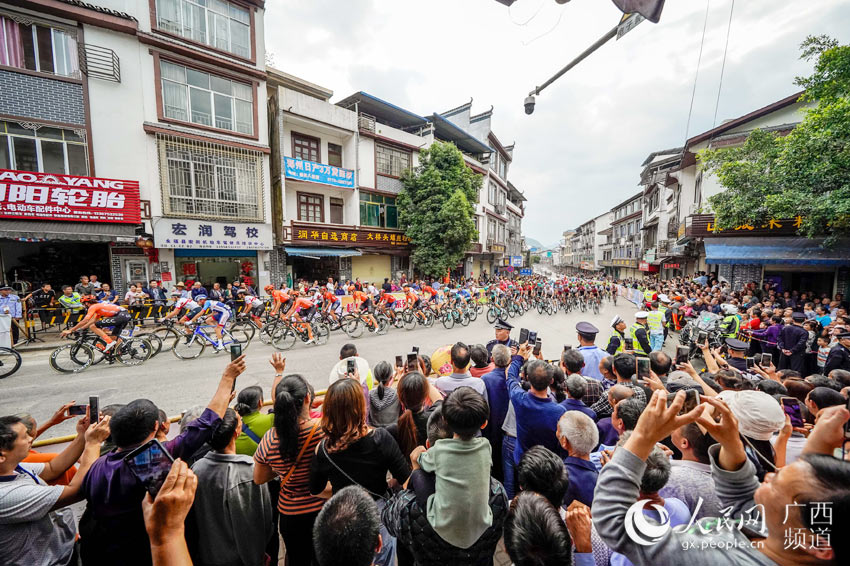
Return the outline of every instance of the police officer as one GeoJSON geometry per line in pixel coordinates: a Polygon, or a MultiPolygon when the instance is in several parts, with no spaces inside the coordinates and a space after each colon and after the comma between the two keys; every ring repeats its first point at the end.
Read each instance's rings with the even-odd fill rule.
{"type": "Polygon", "coordinates": [[[611,322],[612,332],[606,350],[607,353],[612,356],[625,351],[625,341],[627,329],[627,323],[619,316],[614,316],[611,322]]]}
{"type": "Polygon", "coordinates": [[[724,314],[725,315],[721,324],[722,337],[727,338],[736,338],[740,329],[740,319],[737,314],[738,310],[737,306],[730,304],[721,304],[721,309],[724,314]]]}
{"type": "Polygon", "coordinates": [[[671,300],[666,294],[659,294],[658,299],[659,305],[658,310],[662,313],[664,330],[664,339],[667,339],[672,319],[671,300]]]}
{"type": "Polygon", "coordinates": [[[514,347],[519,347],[519,344],[514,340],[510,338],[510,332],[513,328],[513,326],[501,319],[498,318],[494,326],[495,334],[495,339],[488,342],[486,346],[488,353],[492,354],[492,348],[497,344],[501,344],[505,345],[509,348],[514,347]]]}
{"type": "Polygon", "coordinates": [[[663,347],[665,337],[664,330],[664,315],[659,309],[659,304],[657,300],[649,303],[650,308],[647,313],[647,322],[649,330],[650,345],[652,351],[660,351],[663,347]]]}
{"type": "Polygon", "coordinates": [[[801,312],[794,312],[792,315],[792,324],[787,325],[782,327],[779,334],[777,345],[782,355],[779,361],[779,369],[791,369],[803,373],[804,367],[806,344],[809,338],[808,331],[803,328],[802,324],[806,319],[806,315],[801,312]]]}
{"type": "Polygon", "coordinates": [[[727,347],[728,354],[726,362],[731,367],[743,373],[747,373],[749,371],[746,364],[746,353],[749,347],[749,346],[746,342],[732,338],[728,338],[724,341],[727,347]]]}
{"type": "Polygon", "coordinates": [[[603,377],[599,369],[599,362],[608,355],[606,351],[595,345],[595,339],[600,330],[588,322],[580,322],[576,325],[577,337],[580,345],[577,350],[583,355],[585,361],[585,365],[582,371],[582,375],[602,381],[603,377]]]}
{"type": "Polygon", "coordinates": [[[648,313],[644,311],[639,311],[635,313],[636,322],[629,328],[629,336],[632,340],[633,344],[632,349],[636,354],[640,354],[647,356],[652,351],[649,340],[648,332],[647,319],[648,313]]]}
{"type": "Polygon", "coordinates": [[[12,294],[12,288],[8,286],[0,287],[0,314],[5,315],[9,315],[13,320],[11,325],[12,341],[12,345],[17,343],[19,335],[19,330],[15,321],[20,321],[22,317],[22,309],[20,299],[17,295],[12,294]]]}
{"type": "Polygon", "coordinates": [[[830,371],[838,369],[850,371],[850,331],[845,331],[835,335],[838,340],[837,344],[831,348],[824,367],[823,374],[829,376],[830,371]]]}

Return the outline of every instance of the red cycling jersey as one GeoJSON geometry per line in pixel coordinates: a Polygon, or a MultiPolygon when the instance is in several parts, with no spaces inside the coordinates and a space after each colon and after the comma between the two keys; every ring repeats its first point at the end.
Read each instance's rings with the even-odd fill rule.
{"type": "Polygon", "coordinates": [[[419,298],[413,290],[408,290],[405,294],[405,299],[409,304],[411,306],[416,303],[416,302],[419,298]]]}
{"type": "Polygon", "coordinates": [[[432,287],[426,285],[421,288],[422,292],[427,292],[430,296],[434,296],[436,293],[432,287]]]}
{"type": "Polygon", "coordinates": [[[305,310],[313,307],[314,303],[310,300],[306,298],[300,297],[294,301],[293,308],[298,309],[303,309],[305,310]]]}
{"type": "Polygon", "coordinates": [[[102,318],[112,317],[125,310],[121,307],[117,305],[109,303],[96,303],[90,306],[85,317],[85,320],[90,320],[95,317],[102,318]]]}
{"type": "Polygon", "coordinates": [[[381,303],[385,303],[389,305],[393,304],[396,300],[395,297],[388,293],[385,293],[381,298],[379,302],[381,303]]]}
{"type": "Polygon", "coordinates": [[[334,293],[330,291],[326,291],[323,295],[323,299],[327,302],[331,304],[337,301],[337,297],[334,293]]]}
{"type": "Polygon", "coordinates": [[[283,303],[287,302],[290,298],[289,294],[282,290],[273,290],[272,295],[273,299],[283,303]]]}
{"type": "Polygon", "coordinates": [[[355,290],[352,294],[353,299],[354,297],[355,302],[364,302],[367,300],[369,300],[369,296],[363,292],[358,290],[355,290]]]}

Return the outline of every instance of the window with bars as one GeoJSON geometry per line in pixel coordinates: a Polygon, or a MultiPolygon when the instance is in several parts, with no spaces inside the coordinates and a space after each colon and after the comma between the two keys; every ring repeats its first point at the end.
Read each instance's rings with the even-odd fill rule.
{"type": "Polygon", "coordinates": [[[0,169],[5,169],[85,176],[89,175],[86,140],[71,130],[43,126],[36,129],[27,129],[15,122],[0,122],[0,169]]]}
{"type": "Polygon", "coordinates": [[[400,177],[405,170],[410,169],[411,157],[411,152],[380,144],[376,144],[376,154],[377,174],[395,177],[400,177]]]}
{"type": "Polygon", "coordinates": [[[73,31],[67,31],[38,23],[20,23],[8,15],[0,14],[0,65],[2,65],[70,77],[80,77],[76,36],[73,31]]]}
{"type": "Polygon", "coordinates": [[[360,225],[365,226],[391,228],[398,228],[398,215],[397,202],[395,197],[381,195],[360,191],[360,225]]]}
{"type": "Polygon", "coordinates": [[[319,163],[321,162],[320,151],[320,139],[295,132],[291,132],[293,157],[300,159],[319,163]]]}
{"type": "Polygon", "coordinates": [[[262,152],[235,148],[158,134],[158,147],[163,201],[164,215],[197,218],[264,220],[262,157],[262,152]]]}
{"type": "Polygon", "coordinates": [[[298,192],[298,221],[317,222],[319,223],[324,222],[324,211],[323,203],[324,197],[319,194],[302,193],[298,192]]]}
{"type": "Polygon", "coordinates": [[[250,30],[251,17],[248,9],[222,0],[156,0],[157,24],[159,28],[190,40],[205,44],[247,59],[251,57],[250,30]]]}
{"type": "Polygon", "coordinates": [[[254,133],[253,118],[253,89],[252,85],[234,81],[171,62],[162,60],[160,64],[162,89],[163,113],[165,117],[195,124],[227,130],[250,135],[254,133]]]}

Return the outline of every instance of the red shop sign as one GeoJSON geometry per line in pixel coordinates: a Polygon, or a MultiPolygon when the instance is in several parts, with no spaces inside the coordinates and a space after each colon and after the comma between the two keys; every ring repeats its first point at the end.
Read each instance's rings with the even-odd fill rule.
{"type": "Polygon", "coordinates": [[[680,269],[681,265],[678,263],[666,263],[662,265],[664,269],[680,269]]]}
{"type": "Polygon", "coordinates": [[[31,172],[0,169],[0,219],[30,219],[87,222],[127,223],[138,224],[141,220],[139,185],[137,181],[132,181],[31,172]]]}

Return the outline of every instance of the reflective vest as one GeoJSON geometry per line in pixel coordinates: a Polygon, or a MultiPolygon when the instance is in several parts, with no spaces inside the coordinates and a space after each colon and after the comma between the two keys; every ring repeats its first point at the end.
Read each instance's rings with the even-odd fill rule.
{"type": "Polygon", "coordinates": [[[654,293],[652,290],[648,289],[643,292],[645,300],[647,303],[652,302],[654,293]]]}
{"type": "Polygon", "coordinates": [[[616,350],[614,355],[625,352],[625,344],[624,335],[621,335],[616,329],[611,335],[609,339],[609,345],[613,339],[616,338],[619,340],[619,344],[616,350]]]}
{"type": "Polygon", "coordinates": [[[667,317],[668,307],[663,305],[659,305],[658,311],[662,314],[662,326],[667,326],[667,317]]]}
{"type": "Polygon", "coordinates": [[[647,313],[647,321],[649,328],[650,333],[655,334],[662,334],[664,325],[664,314],[657,310],[655,311],[651,311],[647,313]]]}
{"type": "Polygon", "coordinates": [[[645,351],[637,338],[636,334],[637,330],[642,329],[647,330],[644,326],[638,323],[634,323],[629,329],[629,335],[633,342],[633,350],[637,353],[647,355],[650,353],[645,351]]]}
{"type": "Polygon", "coordinates": [[[723,334],[723,338],[735,338],[739,332],[740,326],[740,320],[737,315],[729,315],[723,318],[723,327],[725,330],[723,334]]]}

